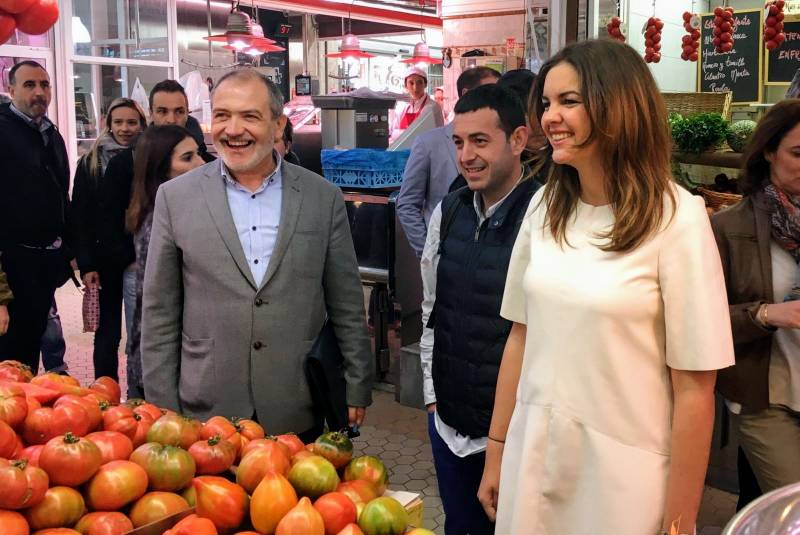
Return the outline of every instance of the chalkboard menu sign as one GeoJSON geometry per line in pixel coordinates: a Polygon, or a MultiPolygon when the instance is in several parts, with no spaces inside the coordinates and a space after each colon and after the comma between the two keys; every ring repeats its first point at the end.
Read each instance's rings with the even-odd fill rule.
{"type": "Polygon", "coordinates": [[[699,92],[719,92],[732,91],[732,103],[758,103],[761,99],[762,77],[762,10],[741,10],[734,13],[734,46],[731,52],[723,53],[715,52],[713,43],[714,13],[702,15],[700,56],[698,66],[699,92]]]}
{"type": "Polygon", "coordinates": [[[786,39],[779,48],[768,52],[767,56],[766,71],[766,84],[771,85],[785,85],[790,83],[795,73],[800,66],[800,17],[796,16],[788,16],[784,21],[784,31],[786,39]]]}

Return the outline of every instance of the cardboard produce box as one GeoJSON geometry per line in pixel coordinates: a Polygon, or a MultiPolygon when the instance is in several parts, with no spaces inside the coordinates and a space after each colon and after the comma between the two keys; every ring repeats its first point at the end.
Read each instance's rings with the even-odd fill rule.
{"type": "MultiPolygon", "coordinates": [[[[404,491],[394,491],[388,490],[384,495],[395,499],[403,505],[409,515],[409,526],[422,527],[424,506],[421,494],[404,491]]],[[[195,512],[194,507],[178,513],[174,514],[163,519],[146,525],[129,532],[125,535],[162,535],[163,532],[171,528],[181,520],[195,512]]]]}

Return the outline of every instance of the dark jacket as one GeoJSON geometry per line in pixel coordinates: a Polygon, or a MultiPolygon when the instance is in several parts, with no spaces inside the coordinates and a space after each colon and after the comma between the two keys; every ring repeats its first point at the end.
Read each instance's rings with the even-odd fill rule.
{"type": "Polygon", "coordinates": [[[73,240],[73,248],[78,266],[82,275],[98,270],[96,254],[98,186],[102,176],[100,172],[94,174],[90,172],[85,158],[81,158],[77,164],[73,184],[70,223],[73,240]]]}
{"type": "Polygon", "coordinates": [[[443,421],[463,435],[475,438],[487,436],[493,408],[496,384],[505,343],[511,329],[511,322],[501,317],[500,312],[510,257],[523,218],[532,197],[539,185],[530,179],[518,186],[491,217],[478,226],[478,218],[473,206],[474,193],[465,187],[447,195],[442,202],[440,257],[437,270],[436,299],[432,315],[434,332],[433,365],[432,371],[438,414],[443,421]]]}
{"type": "Polygon", "coordinates": [[[10,289],[5,274],[0,267],[0,306],[6,305],[10,303],[13,299],[13,294],[10,289]]]}
{"type": "MultiPolygon", "coordinates": [[[[125,215],[130,201],[133,178],[133,150],[129,149],[122,152],[110,160],[103,176],[97,188],[97,215],[95,231],[96,242],[93,264],[103,270],[121,271],[136,260],[132,236],[125,228],[125,215]]],[[[80,270],[85,271],[82,265],[80,270]]]]}
{"type": "Polygon", "coordinates": [[[718,371],[717,389],[726,399],[742,404],[745,410],[754,411],[769,408],[769,366],[774,329],[762,327],[756,318],[756,313],[762,304],[773,302],[772,262],[770,248],[771,234],[769,210],[762,195],[757,194],[746,198],[737,204],[712,216],[711,222],[721,257],[729,301],[736,362],[735,366],[718,371]]]}
{"type": "Polygon", "coordinates": [[[65,251],[69,238],[67,224],[67,216],[69,208],[69,166],[66,148],[62,137],[54,126],[48,131],[49,143],[45,145],[42,135],[10,110],[9,104],[2,104],[0,108],[0,162],[2,168],[0,175],[0,252],[15,245],[44,246],[50,245],[59,237],[65,241],[65,251]]]}

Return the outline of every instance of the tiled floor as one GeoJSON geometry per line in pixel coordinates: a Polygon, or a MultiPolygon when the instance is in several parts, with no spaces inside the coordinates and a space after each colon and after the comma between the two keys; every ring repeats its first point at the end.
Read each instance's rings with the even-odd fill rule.
{"type": "MultiPolygon", "coordinates": [[[[444,516],[437,486],[427,431],[427,418],[423,411],[402,406],[395,402],[393,394],[383,391],[375,391],[375,404],[367,412],[366,424],[362,428],[362,435],[355,445],[358,452],[375,455],[383,459],[390,471],[390,489],[418,492],[423,495],[425,507],[424,518],[424,527],[434,530],[438,534],[443,534],[444,516]]],[[[66,358],[70,373],[86,385],[93,379],[92,357],[92,344],[93,334],[82,333],[81,302],[81,293],[69,283],[58,291],[57,300],[67,346],[66,358]]],[[[736,499],[735,495],[707,487],[699,516],[698,531],[701,535],[717,535],[734,513],[736,499]]],[[[124,355],[120,355],[120,372],[124,390],[125,373],[124,355]]]]}

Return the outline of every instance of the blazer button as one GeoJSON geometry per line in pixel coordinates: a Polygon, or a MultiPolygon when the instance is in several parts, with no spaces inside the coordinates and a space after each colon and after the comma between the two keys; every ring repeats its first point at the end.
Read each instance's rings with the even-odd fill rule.
{"type": "Polygon", "coordinates": [[[258,307],[262,306],[264,303],[263,299],[259,298],[258,297],[255,301],[255,305],[258,307]]]}
{"type": "Polygon", "coordinates": [[[263,346],[262,342],[258,341],[257,341],[253,343],[253,348],[256,350],[260,350],[263,346]]]}

